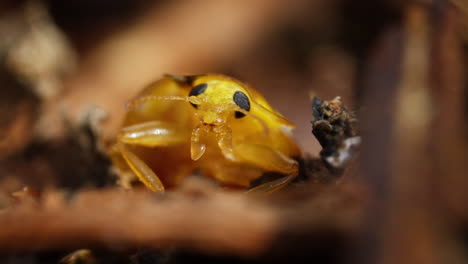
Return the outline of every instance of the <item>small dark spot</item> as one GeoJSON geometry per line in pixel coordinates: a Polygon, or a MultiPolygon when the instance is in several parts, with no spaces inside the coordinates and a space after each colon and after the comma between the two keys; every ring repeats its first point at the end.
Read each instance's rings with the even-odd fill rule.
{"type": "MultiPolygon", "coordinates": [[[[189,94],[189,96],[197,96],[201,94],[205,91],[208,86],[206,83],[202,83],[204,84],[195,85],[197,86],[193,87],[189,94]]],[[[192,103],[190,104],[196,108],[198,106],[192,103]]]]}
{"type": "Polygon", "coordinates": [[[241,112],[237,111],[235,113],[235,118],[241,118],[245,116],[245,114],[241,112]]]}
{"type": "Polygon", "coordinates": [[[196,78],[203,75],[179,75],[169,74],[165,74],[165,76],[171,78],[175,81],[182,84],[188,85],[192,85],[196,78]]]}
{"type": "MultiPolygon", "coordinates": [[[[234,94],[233,99],[236,104],[237,105],[242,109],[248,111],[250,110],[250,102],[248,98],[244,93],[240,91],[236,91],[234,94]]],[[[235,117],[238,118],[244,117],[245,115],[245,114],[239,111],[236,111],[235,113],[235,117]]]]}

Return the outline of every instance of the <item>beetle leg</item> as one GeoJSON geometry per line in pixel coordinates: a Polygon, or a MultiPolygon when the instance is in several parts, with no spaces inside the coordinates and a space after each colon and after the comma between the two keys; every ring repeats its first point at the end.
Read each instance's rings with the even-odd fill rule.
{"type": "Polygon", "coordinates": [[[191,156],[192,160],[196,161],[197,160],[203,155],[206,149],[206,145],[200,142],[201,130],[202,129],[200,126],[193,129],[191,139],[190,138],[191,144],[191,156]]]}
{"type": "Polygon", "coordinates": [[[290,158],[283,154],[264,145],[252,144],[242,143],[244,144],[238,144],[233,147],[234,155],[239,160],[259,167],[267,171],[273,171],[282,173],[288,175],[279,179],[265,183],[249,190],[249,192],[258,191],[270,193],[278,190],[284,187],[298,176],[298,162],[290,158]]]}
{"type": "Polygon", "coordinates": [[[129,166],[143,183],[150,189],[155,192],[160,192],[164,191],[164,187],[158,176],[153,172],[149,166],[129,149],[127,145],[138,145],[146,147],[168,146],[180,144],[188,141],[190,137],[190,133],[178,127],[171,123],[159,121],[155,121],[151,122],[148,122],[123,128],[118,137],[117,143],[118,149],[129,166]]]}

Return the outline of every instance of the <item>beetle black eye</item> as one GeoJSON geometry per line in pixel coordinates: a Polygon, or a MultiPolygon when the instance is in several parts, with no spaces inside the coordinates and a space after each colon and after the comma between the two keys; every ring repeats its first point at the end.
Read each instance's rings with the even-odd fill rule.
{"type": "MultiPolygon", "coordinates": [[[[242,109],[248,111],[250,110],[250,102],[248,98],[243,92],[239,91],[238,91],[234,93],[233,99],[237,106],[238,106],[242,109]]],[[[245,115],[244,113],[237,111],[235,113],[235,117],[238,118],[244,117],[245,115]]]]}
{"type": "MultiPolygon", "coordinates": [[[[206,90],[208,85],[205,82],[204,84],[200,84],[193,87],[189,94],[189,96],[197,96],[201,94],[206,90]]],[[[197,105],[192,103],[191,104],[192,106],[196,108],[197,108],[197,105]]]]}

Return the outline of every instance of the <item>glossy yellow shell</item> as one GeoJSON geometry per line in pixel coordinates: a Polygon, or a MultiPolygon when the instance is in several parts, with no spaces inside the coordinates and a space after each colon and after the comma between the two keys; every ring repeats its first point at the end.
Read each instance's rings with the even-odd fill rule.
{"type": "Polygon", "coordinates": [[[119,139],[120,152],[136,175],[153,191],[159,191],[176,186],[187,176],[198,168],[202,174],[214,179],[222,185],[248,188],[253,180],[259,178],[265,171],[275,171],[286,175],[286,177],[261,187],[269,192],[281,188],[297,175],[297,162],[291,158],[300,156],[300,151],[290,134],[295,126],[272,108],[261,94],[240,81],[222,75],[208,74],[195,76],[182,76],[168,75],[148,86],[129,103],[129,109],[125,117],[119,139]]]}

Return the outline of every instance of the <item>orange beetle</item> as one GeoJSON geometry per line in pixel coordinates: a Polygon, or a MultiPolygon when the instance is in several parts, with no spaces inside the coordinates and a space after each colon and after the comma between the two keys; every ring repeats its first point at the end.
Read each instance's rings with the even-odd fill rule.
{"type": "Polygon", "coordinates": [[[128,103],[128,111],[117,139],[118,152],[128,166],[149,189],[158,193],[176,185],[197,168],[205,175],[214,179],[222,185],[248,188],[252,181],[269,171],[277,172],[286,175],[279,179],[265,183],[252,189],[257,191],[272,192],[284,187],[298,175],[298,162],[292,158],[301,156],[300,150],[290,135],[294,125],[273,109],[259,93],[240,81],[222,75],[209,74],[192,76],[167,75],[145,88],[138,96],[128,103]]]}

